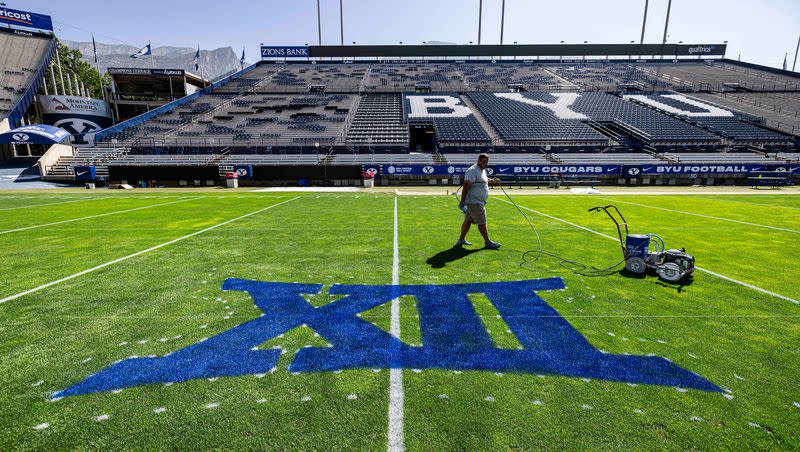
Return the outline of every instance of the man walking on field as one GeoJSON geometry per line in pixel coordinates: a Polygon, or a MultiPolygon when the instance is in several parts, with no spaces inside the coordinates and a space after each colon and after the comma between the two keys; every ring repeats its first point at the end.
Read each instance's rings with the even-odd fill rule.
{"type": "Polygon", "coordinates": [[[460,237],[455,246],[472,245],[465,238],[472,224],[476,224],[484,240],[486,249],[495,250],[500,248],[500,244],[491,240],[488,232],[485,205],[489,193],[488,188],[489,184],[495,185],[499,184],[499,179],[489,179],[486,172],[489,159],[488,155],[484,153],[478,157],[477,163],[471,166],[465,173],[461,199],[459,207],[466,215],[462,224],[460,237]]]}

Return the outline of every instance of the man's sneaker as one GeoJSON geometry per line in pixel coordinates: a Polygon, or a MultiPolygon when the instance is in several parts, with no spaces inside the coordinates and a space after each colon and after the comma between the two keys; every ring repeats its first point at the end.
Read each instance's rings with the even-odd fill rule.
{"type": "Polygon", "coordinates": [[[491,242],[491,241],[485,243],[485,248],[491,250],[496,250],[500,248],[501,246],[502,245],[496,242],[491,242]]]}
{"type": "Polygon", "coordinates": [[[470,246],[473,244],[465,240],[463,240],[459,239],[456,243],[455,246],[457,247],[466,246],[470,246]]]}

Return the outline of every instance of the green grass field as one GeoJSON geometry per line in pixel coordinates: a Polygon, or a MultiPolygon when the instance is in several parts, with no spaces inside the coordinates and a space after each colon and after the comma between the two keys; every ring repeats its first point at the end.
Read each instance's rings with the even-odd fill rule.
{"type": "MultiPolygon", "coordinates": [[[[545,257],[534,266],[520,266],[522,252],[536,247],[530,229],[514,207],[496,196],[488,204],[490,229],[502,250],[452,251],[461,219],[452,197],[374,194],[157,191],[136,193],[57,191],[0,193],[0,246],[3,250],[0,307],[0,449],[182,449],[309,449],[382,450],[390,443],[390,399],[404,402],[392,425],[407,450],[480,449],[725,449],[800,450],[800,305],[800,195],[605,196],[555,195],[515,196],[539,230],[547,250],[601,267],[621,259],[614,231],[608,218],[586,212],[590,206],[615,203],[623,210],[634,232],[658,232],[671,247],[684,247],[696,257],[699,268],[688,285],[665,284],[653,276],[635,279],[616,272],[603,276],[580,276],[545,257]],[[539,292],[540,296],[595,347],[608,353],[660,356],[724,389],[718,392],[545,374],[444,369],[402,369],[401,387],[391,386],[387,367],[315,373],[287,371],[298,349],[329,346],[328,340],[310,327],[296,328],[259,346],[285,350],[272,373],[149,385],[51,400],[52,395],[129,356],[164,356],[261,316],[248,293],[221,290],[226,278],[325,285],[309,302],[321,307],[339,298],[325,293],[332,284],[390,285],[395,263],[400,285],[454,284],[562,277],[567,289],[539,292]]],[[[485,329],[498,348],[516,350],[521,343],[486,296],[469,297],[485,329]]],[[[403,296],[397,302],[401,341],[414,346],[424,346],[415,298],[403,296]]],[[[391,300],[359,315],[385,331],[393,329],[391,300]]],[[[476,229],[468,237],[480,243],[476,229]]]]}

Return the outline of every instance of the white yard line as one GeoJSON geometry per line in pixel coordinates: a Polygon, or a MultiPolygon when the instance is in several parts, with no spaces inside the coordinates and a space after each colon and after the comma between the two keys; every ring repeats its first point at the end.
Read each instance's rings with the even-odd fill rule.
{"type": "Polygon", "coordinates": [[[719,198],[707,197],[703,196],[703,198],[715,201],[727,202],[732,203],[738,203],[752,205],[774,208],[796,210],[800,211],[800,208],[776,204],[772,204],[758,203],[748,201],[740,200],[735,200],[723,198],[719,198]]]}
{"type": "MultiPolygon", "coordinates": [[[[695,269],[734,283],[746,287],[773,297],[792,302],[797,305],[800,305],[800,301],[791,298],[762,288],[718,273],[698,266],[695,269]]],[[[605,234],[548,214],[520,205],[521,208],[545,217],[564,223],[583,230],[606,238],[615,241],[619,239],[605,234]]],[[[510,204],[510,202],[504,199],[496,198],[498,200],[510,204]]]]}
{"type": "Polygon", "coordinates": [[[7,302],[58,284],[62,283],[126,260],[164,247],[195,236],[218,228],[242,219],[255,215],[299,198],[295,197],[241,216],[226,221],[192,233],[134,253],[99,265],[79,272],[74,274],[10,296],[0,299],[0,304],[7,302]]]}
{"type": "Polygon", "coordinates": [[[626,201],[622,201],[616,199],[612,201],[653,209],[654,209],[687,215],[700,217],[710,219],[729,222],[751,226],[776,230],[798,234],[800,234],[800,230],[778,227],[732,219],[684,211],[654,206],[638,203],[626,201]]]}
{"type": "Polygon", "coordinates": [[[18,209],[31,208],[43,206],[62,204],[69,203],[89,201],[90,200],[107,199],[107,197],[99,196],[101,197],[93,197],[89,198],[58,202],[50,203],[46,203],[31,205],[12,207],[4,208],[0,208],[0,211],[14,210],[18,209]]]}
{"type": "Polygon", "coordinates": [[[87,216],[83,217],[36,225],[13,229],[5,230],[0,230],[0,235],[16,232],[51,226],[84,220],[108,216],[131,212],[145,209],[178,203],[184,202],[197,198],[189,198],[175,201],[160,203],[134,208],[87,216]]]}
{"type": "MultiPolygon", "coordinates": [[[[390,371],[389,404],[388,415],[388,452],[404,452],[404,395],[402,369],[391,366],[390,371]]],[[[395,196],[394,204],[393,262],[392,267],[392,285],[399,285],[399,251],[398,228],[398,200],[395,196]]],[[[390,334],[400,340],[400,302],[398,297],[391,301],[391,319],[390,334]]]]}

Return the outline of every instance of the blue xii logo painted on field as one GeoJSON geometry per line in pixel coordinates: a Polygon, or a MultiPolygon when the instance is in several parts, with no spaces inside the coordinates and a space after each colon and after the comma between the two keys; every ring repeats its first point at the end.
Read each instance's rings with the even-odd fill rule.
{"type": "Polygon", "coordinates": [[[401,286],[333,285],[329,294],[346,296],[321,307],[310,305],[302,295],[320,293],[322,284],[275,283],[232,279],[225,280],[223,290],[247,291],[264,314],[210,338],[160,358],[131,358],[119,362],[54,395],[58,398],[157,383],[181,382],[193,379],[268,373],[275,367],[281,352],[276,349],[254,350],[257,346],[297,327],[307,325],[329,341],[333,347],[300,349],[288,369],[293,372],[320,372],[359,368],[397,368],[475,370],[499,372],[535,373],[602,379],[612,381],[684,387],[719,392],[718,386],[660,357],[605,354],[594,347],[535,292],[565,288],[560,277],[525,281],[444,285],[407,285],[401,286]],[[416,296],[423,347],[410,346],[356,315],[405,295],[416,296]],[[482,292],[492,302],[522,346],[521,350],[497,349],[467,295],[482,292]]]}

